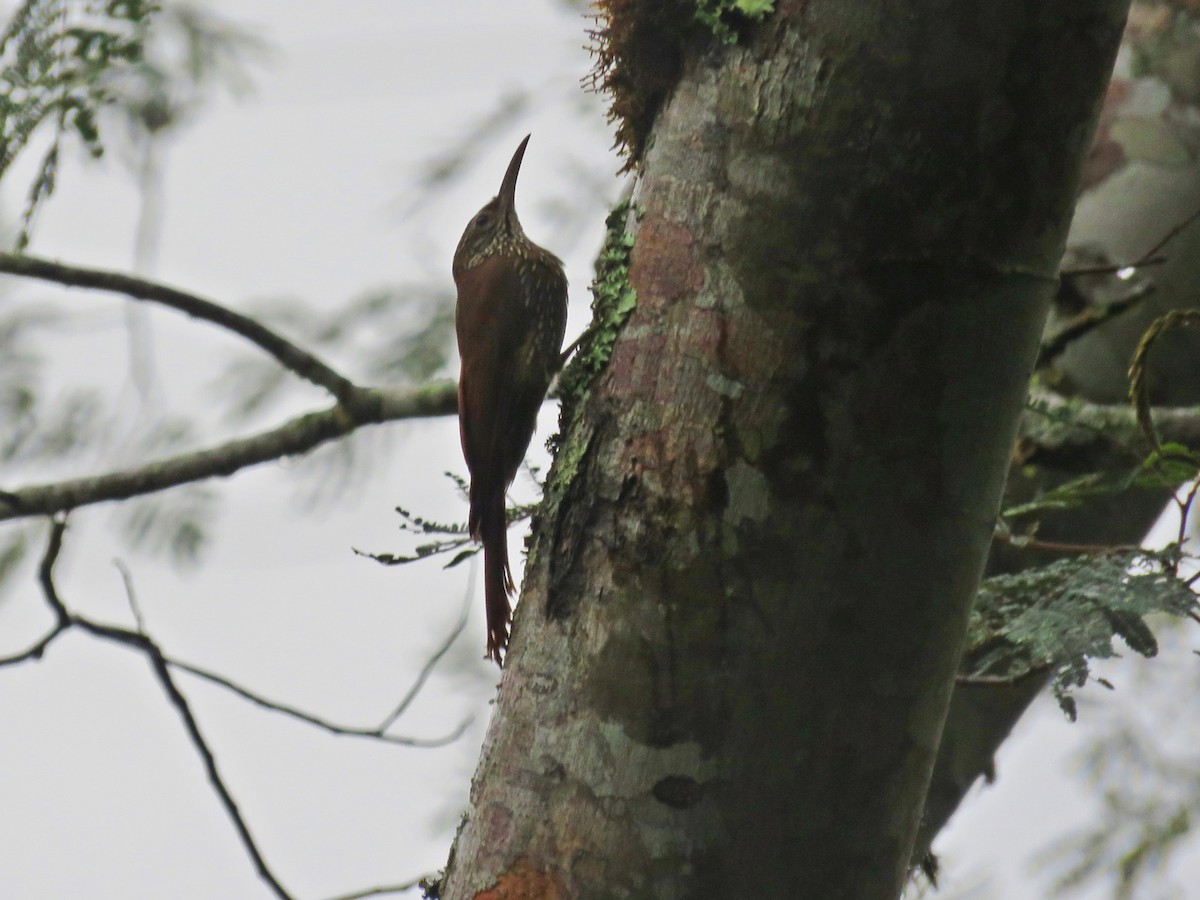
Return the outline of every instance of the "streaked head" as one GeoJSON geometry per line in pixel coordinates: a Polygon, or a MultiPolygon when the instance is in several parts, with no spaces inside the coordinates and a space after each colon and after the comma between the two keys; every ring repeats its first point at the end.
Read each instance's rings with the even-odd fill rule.
{"type": "Polygon", "coordinates": [[[498,194],[479,210],[465,229],[455,252],[453,266],[455,273],[472,267],[488,257],[504,251],[512,244],[525,239],[515,208],[515,190],[522,160],[531,135],[527,135],[518,146],[507,168],[498,194]]]}

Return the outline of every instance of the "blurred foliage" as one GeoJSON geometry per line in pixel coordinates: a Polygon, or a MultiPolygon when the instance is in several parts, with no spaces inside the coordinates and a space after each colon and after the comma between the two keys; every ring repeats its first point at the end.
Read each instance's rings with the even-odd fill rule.
{"type": "MultiPolygon", "coordinates": [[[[1157,654],[1157,643],[1144,618],[1156,612],[1178,617],[1194,615],[1197,601],[1190,582],[1178,576],[1188,539],[1182,527],[1176,541],[1165,550],[1153,552],[1133,547],[1091,548],[1093,552],[1057,559],[1048,564],[986,579],[978,591],[964,656],[964,675],[1017,678],[1035,671],[1047,671],[1053,691],[1064,711],[1073,719],[1077,711],[1070,691],[1089,681],[1089,660],[1114,656],[1113,639],[1120,636],[1133,651],[1149,658],[1157,654]]],[[[1176,492],[1181,484],[1191,486],[1177,501],[1182,521],[1187,522],[1196,494],[1200,459],[1185,446],[1169,443],[1141,456],[1134,448],[1124,447],[1131,461],[1126,467],[1088,473],[1051,486],[1035,497],[1003,508],[997,524],[997,538],[1018,548],[1038,548],[1060,554],[1073,552],[1070,545],[1041,544],[1037,537],[1040,515],[1081,508],[1098,499],[1133,491],[1176,492]]],[[[1025,413],[1052,426],[1077,426],[1078,402],[1049,403],[1036,378],[1025,413]]],[[[1036,427],[1025,430],[1036,438],[1036,427]]]]}
{"type": "MultiPolygon", "coordinates": [[[[454,324],[453,296],[447,287],[424,284],[376,288],[333,310],[316,309],[300,300],[271,300],[251,305],[249,312],[270,327],[340,367],[354,380],[401,387],[421,384],[450,369],[454,324]]],[[[288,465],[304,489],[296,497],[302,507],[317,508],[369,485],[376,464],[385,458],[394,432],[382,429],[361,429],[346,438],[324,446],[288,465]]],[[[310,387],[261,353],[239,350],[213,382],[214,400],[225,407],[225,421],[239,425],[258,421],[310,387]]]]}
{"type": "Polygon", "coordinates": [[[1187,703],[1199,686],[1195,652],[1189,652],[1178,631],[1172,635],[1169,658],[1136,672],[1144,682],[1136,698],[1122,704],[1107,704],[1093,711],[1102,720],[1075,761],[1098,801],[1098,809],[1085,820],[1085,824],[1040,854],[1039,867],[1056,874],[1055,895],[1086,891],[1092,896],[1099,885],[1115,900],[1132,900],[1144,897],[1193,896],[1190,890],[1170,883],[1167,866],[1185,850],[1196,850],[1194,823],[1200,813],[1200,755],[1192,735],[1177,727],[1182,713],[1190,719],[1187,703]],[[1145,696],[1152,689],[1154,701],[1145,696]]]}
{"type": "MultiPolygon", "coordinates": [[[[1155,77],[1170,88],[1173,102],[1183,105],[1197,103],[1200,99],[1200,5],[1191,0],[1152,0],[1152,2],[1136,2],[1131,11],[1127,44],[1132,48],[1134,73],[1139,77],[1155,77]]],[[[1187,126],[1186,119],[1177,120],[1172,116],[1167,120],[1182,126],[1187,126]]]]}
{"type": "Polygon", "coordinates": [[[1196,598],[1188,584],[1176,576],[1177,549],[1174,545],[1158,554],[1136,549],[1105,554],[1074,556],[1016,573],[988,578],[982,583],[971,615],[967,640],[968,676],[1019,678],[1036,670],[1048,671],[1059,706],[1074,720],[1077,709],[1069,691],[1084,685],[1090,677],[1089,660],[1109,658],[1117,655],[1112,641],[1119,636],[1133,651],[1147,658],[1158,654],[1158,644],[1145,618],[1155,612],[1184,617],[1196,609],[1196,598]]]}
{"type": "Polygon", "coordinates": [[[21,525],[7,528],[0,532],[0,597],[4,592],[21,563],[28,557],[34,527],[26,523],[21,525]]]}
{"type": "MultiPolygon", "coordinates": [[[[404,534],[425,538],[434,536],[434,540],[416,545],[412,554],[371,553],[355,549],[355,553],[385,565],[392,566],[416,562],[455,551],[454,556],[443,565],[445,569],[453,568],[482,550],[470,537],[466,523],[434,521],[415,514],[401,507],[395,507],[400,519],[399,530],[404,534]]],[[[539,500],[532,503],[507,507],[507,520],[510,526],[531,518],[541,505],[539,500]]],[[[463,477],[448,471],[443,473],[454,485],[457,491],[464,500],[469,496],[469,484],[463,477]]],[[[536,468],[527,466],[525,471],[540,489],[543,485],[538,479],[539,473],[536,468]]]]}
{"type": "Polygon", "coordinates": [[[445,187],[463,177],[475,168],[481,157],[497,143],[513,121],[519,120],[527,114],[533,104],[534,97],[526,91],[510,90],[499,97],[490,111],[454,138],[448,146],[441,148],[418,166],[416,178],[419,188],[403,209],[403,216],[410,217],[440,195],[445,187]]]}
{"type": "MultiPolygon", "coordinates": [[[[114,513],[119,527],[131,547],[158,555],[165,555],[177,564],[195,564],[201,559],[217,510],[217,493],[208,483],[190,483],[167,493],[158,493],[129,499],[117,505],[114,513]]],[[[123,449],[124,453],[138,460],[160,458],[198,444],[198,436],[192,423],[184,418],[161,418],[138,433],[134,445],[123,449]]]]}
{"type": "Polygon", "coordinates": [[[39,209],[55,188],[63,140],[69,135],[76,136],[90,155],[99,156],[104,152],[97,119],[101,108],[113,101],[112,76],[136,63],[142,56],[144,36],[151,17],[158,11],[158,3],[142,0],[24,0],[0,34],[0,175],[1,179],[44,123],[49,123],[53,133],[29,192],[17,244],[19,250],[27,245],[32,224],[39,209]]]}
{"type": "Polygon", "coordinates": [[[269,46],[262,38],[239,25],[197,5],[182,3],[164,3],[152,29],[144,30],[144,53],[135,63],[109,76],[115,108],[126,117],[130,132],[157,135],[174,130],[190,122],[218,88],[228,90],[234,97],[247,95],[253,88],[251,65],[265,61],[269,54],[269,46]]]}
{"type": "Polygon", "coordinates": [[[243,29],[198,6],[183,4],[164,5],[150,0],[24,0],[0,34],[0,179],[4,176],[44,124],[52,133],[30,188],[16,248],[27,246],[35,216],[56,185],[64,137],[75,136],[89,155],[97,158],[104,153],[100,123],[101,111],[112,106],[122,112],[132,133],[157,135],[189,119],[218,84],[238,94],[250,88],[247,61],[265,54],[264,42],[243,29]]]}
{"type": "Polygon", "coordinates": [[[217,496],[212,487],[201,482],[180,486],[169,494],[159,493],[125,500],[116,509],[117,520],[130,546],[142,551],[165,556],[178,565],[196,564],[200,561],[209,538],[217,507],[217,496]]]}
{"type": "MultiPolygon", "coordinates": [[[[53,190],[66,136],[76,136],[91,157],[102,155],[101,127],[107,112],[122,114],[133,142],[158,137],[191,119],[215,86],[240,94],[249,88],[246,61],[263,54],[264,44],[239,27],[195,6],[134,1],[104,2],[73,0],[26,0],[12,15],[0,38],[0,179],[22,152],[37,144],[35,132],[46,130],[49,142],[30,192],[16,246],[25,248],[38,209],[53,190]]],[[[46,356],[50,328],[63,328],[67,318],[44,303],[3,309],[0,321],[0,465],[48,475],[79,474],[78,463],[89,458],[103,462],[150,459],[196,446],[194,427],[188,421],[139,416],[133,425],[92,386],[47,389],[46,356]]],[[[134,499],[116,507],[117,527],[132,547],[168,555],[177,562],[197,561],[216,507],[212,488],[193,486],[162,496],[134,499]]],[[[14,570],[30,546],[23,524],[6,524],[0,537],[1,576],[14,570]]]]}
{"type": "MultiPolygon", "coordinates": [[[[46,330],[60,322],[58,313],[40,306],[27,305],[0,310],[0,435],[0,472],[19,465],[38,467],[66,462],[97,432],[101,405],[96,391],[85,388],[69,390],[49,401],[42,390],[44,357],[34,348],[40,347],[46,330]]],[[[0,530],[0,592],[6,587],[11,575],[35,548],[31,537],[41,524],[17,522],[5,524],[0,530]]]]}
{"type": "MultiPolygon", "coordinates": [[[[159,191],[163,164],[157,148],[194,121],[204,106],[221,90],[239,99],[253,90],[252,67],[269,59],[269,46],[262,38],[239,25],[197,5],[180,2],[164,3],[150,28],[143,28],[143,53],[133,64],[107,74],[113,101],[108,109],[123,121],[128,146],[122,156],[135,175],[143,200],[142,216],[149,220],[140,224],[138,240],[152,240],[162,225],[159,191]]],[[[135,250],[142,265],[154,254],[140,243],[135,250]]]]}
{"type": "Polygon", "coordinates": [[[0,368],[0,461],[11,460],[19,454],[30,437],[34,426],[34,408],[37,401],[37,380],[40,374],[40,355],[33,350],[35,344],[28,337],[35,326],[53,317],[49,311],[26,307],[2,311],[0,315],[0,358],[5,362],[0,368]]]}
{"type": "MultiPolygon", "coordinates": [[[[1005,507],[1001,513],[1001,529],[1013,535],[1010,540],[1019,545],[1022,539],[1015,536],[1018,527],[1016,519],[1026,521],[1041,514],[1079,508],[1096,499],[1135,490],[1156,491],[1171,491],[1194,478],[1200,468],[1200,459],[1184,445],[1169,443],[1151,452],[1125,469],[1091,472],[1046,489],[1033,499],[1005,507]]],[[[1078,407],[1071,402],[1049,407],[1034,394],[1027,402],[1027,411],[1069,427],[1078,423],[1073,418],[1073,410],[1078,407]]],[[[1030,436],[1035,434],[1034,429],[1027,429],[1030,436]]]]}
{"type": "MultiPolygon", "coordinates": [[[[44,389],[46,359],[35,350],[45,345],[49,330],[62,325],[64,317],[42,305],[0,310],[0,382],[0,465],[7,481],[12,471],[37,472],[46,477],[80,474],[80,461],[93,457],[153,459],[197,444],[193,426],[183,419],[164,419],[133,431],[120,428],[98,391],[90,387],[68,387],[51,394],[44,389]]],[[[128,501],[115,507],[120,529],[134,548],[167,553],[177,562],[194,562],[199,557],[215,509],[212,489],[195,486],[172,494],[170,498],[160,495],[128,501]]],[[[6,577],[30,552],[29,531],[23,522],[5,523],[0,531],[0,589],[6,577]]]]}
{"type": "MultiPolygon", "coordinates": [[[[299,299],[273,299],[249,304],[246,312],[281,334],[338,365],[345,362],[351,379],[402,386],[419,384],[444,371],[449,366],[454,324],[453,295],[447,286],[415,285],[379,287],[333,309],[318,309],[299,299]]],[[[227,363],[212,385],[217,400],[226,405],[226,419],[241,424],[267,411],[285,397],[288,388],[300,385],[299,379],[259,352],[239,349],[238,355],[227,363]]]]}

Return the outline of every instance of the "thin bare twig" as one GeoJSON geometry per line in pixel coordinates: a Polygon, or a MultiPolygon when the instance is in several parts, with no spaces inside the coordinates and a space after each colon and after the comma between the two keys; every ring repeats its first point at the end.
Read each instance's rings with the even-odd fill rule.
{"type": "Polygon", "coordinates": [[[1085,555],[1103,555],[1126,551],[1139,549],[1132,545],[1111,545],[1072,543],[1042,540],[1032,537],[1020,536],[1004,531],[997,531],[993,536],[995,541],[1009,544],[1018,548],[1057,553],[1085,555]]]}
{"type": "Polygon", "coordinates": [[[1177,493],[1173,498],[1179,509],[1179,515],[1180,519],[1176,537],[1176,545],[1179,549],[1179,554],[1173,559],[1172,572],[1178,578],[1178,570],[1186,540],[1189,526],[1190,513],[1200,488],[1200,473],[1192,479],[1184,501],[1180,501],[1177,493]]]}
{"type": "Polygon", "coordinates": [[[1018,684],[1036,675],[1043,673],[1048,667],[1044,662],[1032,665],[1023,672],[1011,676],[966,675],[960,674],[955,676],[955,686],[1010,686],[1018,684]]]}
{"type": "Polygon", "coordinates": [[[0,658],[0,668],[19,664],[33,660],[40,660],[47,647],[73,624],[71,617],[58,595],[53,580],[53,568],[61,551],[66,524],[65,518],[51,519],[51,527],[46,550],[39,565],[39,580],[45,598],[55,616],[55,626],[33,645],[20,653],[0,658]]]}
{"type": "Polygon", "coordinates": [[[1081,267],[1065,270],[1060,274],[1064,277],[1074,277],[1088,275],[1115,274],[1126,269],[1134,269],[1160,265],[1166,262],[1170,259],[1159,252],[1170,242],[1200,218],[1200,207],[1170,229],[1161,239],[1133,263],[1120,263],[1081,267]]]}
{"type": "Polygon", "coordinates": [[[1168,261],[1168,257],[1160,255],[1148,255],[1134,263],[1113,263],[1090,266],[1083,266],[1064,270],[1060,273],[1062,277],[1074,277],[1094,275],[1116,274],[1125,270],[1150,267],[1161,265],[1168,261]]]}
{"type": "Polygon", "coordinates": [[[72,617],[59,596],[53,581],[53,570],[61,551],[66,525],[66,518],[52,518],[47,547],[39,566],[39,580],[47,603],[55,614],[58,627],[64,629],[72,624],[72,617]]]}
{"type": "MultiPolygon", "coordinates": [[[[447,637],[433,655],[428,658],[408,691],[393,711],[382,721],[377,730],[382,735],[399,717],[403,715],[418,694],[437,663],[445,656],[454,642],[462,633],[465,628],[473,601],[475,577],[471,577],[468,581],[468,586],[459,616],[447,637]]],[[[459,728],[459,735],[466,728],[470,721],[468,718],[459,728]]]]}
{"type": "MultiPolygon", "coordinates": [[[[407,707],[423,685],[430,671],[465,627],[467,609],[465,605],[463,613],[447,640],[425,664],[396,712],[387,718],[384,724],[374,729],[352,727],[339,725],[288,705],[269,700],[228,679],[209,670],[162,655],[165,662],[171,669],[177,669],[227,690],[255,705],[293,718],[336,735],[368,738],[396,745],[427,748],[443,746],[452,742],[462,735],[473,720],[470,716],[458,725],[453,732],[441,738],[423,739],[386,735],[385,731],[407,707]]],[[[119,560],[113,560],[123,579],[127,600],[136,621],[138,633],[146,634],[145,621],[136,598],[132,577],[127,567],[119,560]]]]}
{"type": "Polygon", "coordinates": [[[363,426],[404,419],[439,416],[456,411],[456,388],[453,382],[443,381],[410,390],[389,390],[357,389],[359,398],[351,409],[338,404],[325,410],[296,417],[275,428],[247,437],[124,470],[95,476],[36,485],[0,492],[0,521],[53,514],[96,503],[144,495],[187,483],[231,474],[243,468],[307,452],[321,444],[341,437],[363,426]]]}
{"type": "Polygon", "coordinates": [[[426,748],[443,746],[461,737],[472,720],[468,718],[458,725],[453,732],[440,738],[428,739],[409,738],[384,734],[382,728],[362,728],[339,725],[288,705],[269,700],[224,677],[185,662],[168,658],[168,664],[172,667],[227,690],[255,705],[296,719],[333,734],[354,737],[368,738],[397,745],[426,748]]]}
{"type": "MultiPolygon", "coordinates": [[[[1152,293],[1155,288],[1151,282],[1128,296],[1097,310],[1090,310],[1078,317],[1061,332],[1042,345],[1034,368],[1043,368],[1064,352],[1071,343],[1132,308],[1152,293]]],[[[1140,258],[1132,263],[1087,266],[1061,271],[1062,277],[1067,278],[1091,275],[1107,275],[1164,264],[1170,258],[1160,253],[1166,245],[1200,218],[1200,207],[1171,229],[1140,258]]]]}
{"type": "Polygon", "coordinates": [[[348,403],[357,389],[354,384],[311,353],[296,346],[257,321],[211,301],[176,288],[117,272],[79,267],[20,254],[0,253],[0,273],[48,281],[69,287],[87,288],[120,293],[133,298],[157,303],[219,326],[241,336],[272,356],[281,364],[301,377],[327,390],[343,403],[348,403]]]}
{"type": "Polygon", "coordinates": [[[1098,309],[1089,309],[1075,318],[1064,328],[1041,345],[1035,363],[1035,370],[1044,368],[1064,353],[1071,344],[1134,307],[1154,292],[1155,284],[1148,282],[1127,296],[1098,309]]]}
{"type": "MultiPolygon", "coordinates": [[[[334,733],[371,738],[382,742],[411,746],[436,746],[459,737],[472,720],[467,719],[448,737],[432,741],[396,737],[381,733],[395,721],[395,713],[379,729],[353,729],[335,725],[290,707],[268,701],[225,678],[191,665],[170,659],[146,632],[144,618],[135,594],[132,576],[120,560],[114,560],[125,586],[126,596],[137,625],[137,631],[95,622],[70,612],[59,595],[53,577],[53,570],[61,552],[66,524],[65,517],[51,520],[49,540],[39,568],[39,578],[44,598],[57,619],[54,628],[29,649],[17,655],[0,658],[0,667],[40,658],[46,647],[61,633],[75,627],[93,636],[126,646],[145,655],[170,704],[175,708],[204,766],[208,779],[237,832],[260,877],[283,900],[293,899],[268,866],[217,766],[215,756],[206,741],[186,697],[175,682],[171,670],[178,669],[218,685],[258,705],[278,711],[334,733]]],[[[452,633],[422,670],[399,708],[402,712],[464,625],[465,618],[461,616],[452,633]]],[[[407,890],[419,883],[419,879],[402,885],[373,888],[345,896],[340,900],[351,900],[407,890]]]]}
{"type": "Polygon", "coordinates": [[[1163,238],[1146,252],[1136,265],[1145,265],[1152,259],[1156,258],[1159,253],[1167,244],[1200,218],[1200,207],[1167,232],[1163,238]]]}
{"type": "Polygon", "coordinates": [[[405,883],[389,886],[384,886],[367,889],[349,894],[339,895],[328,900],[364,900],[368,898],[404,892],[420,885],[432,876],[424,875],[405,883]]]}
{"type": "MultiPolygon", "coordinates": [[[[293,899],[267,866],[235,801],[220,775],[213,753],[207,744],[185,697],[175,684],[170,673],[167,660],[156,643],[145,634],[114,626],[104,625],[70,614],[59,597],[53,581],[53,567],[60,551],[65,523],[56,520],[41,568],[40,575],[44,595],[49,605],[64,618],[67,627],[75,626],[88,633],[136,649],[146,656],[171,705],[176,709],[194,746],[201,757],[209,780],[236,829],[260,876],[282,900],[293,899]]],[[[136,610],[136,599],[129,593],[129,602],[136,610]]]]}
{"type": "Polygon", "coordinates": [[[1152,412],[1146,368],[1146,362],[1150,349],[1161,334],[1170,329],[1181,325],[1200,326],[1200,311],[1188,309],[1174,309],[1156,319],[1143,335],[1136,349],[1128,371],[1129,383],[1129,398],[1136,411],[1137,420],[1146,441],[1154,452],[1161,451],[1162,446],[1156,431],[1152,412]]]}
{"type": "Polygon", "coordinates": [[[137,631],[142,634],[146,633],[145,623],[136,596],[131,573],[122,560],[114,558],[113,563],[121,576],[128,604],[134,617],[137,631]]]}
{"type": "Polygon", "coordinates": [[[0,668],[15,665],[34,660],[40,660],[48,646],[60,635],[66,630],[68,626],[62,625],[57,625],[29,648],[17,654],[0,657],[0,668]]]}
{"type": "Polygon", "coordinates": [[[223,780],[217,767],[215,757],[207,744],[185,697],[172,679],[168,662],[154,642],[143,635],[142,649],[149,657],[152,668],[169,700],[180,716],[194,746],[201,757],[209,780],[231,820],[247,852],[250,856],[260,876],[280,898],[291,900],[291,896],[274,875],[257,847],[254,838],[233,797],[223,780]]]}

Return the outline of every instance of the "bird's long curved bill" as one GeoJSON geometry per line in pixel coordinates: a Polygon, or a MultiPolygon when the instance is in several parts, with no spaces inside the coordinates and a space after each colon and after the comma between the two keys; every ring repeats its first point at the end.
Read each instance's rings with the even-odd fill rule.
{"type": "Polygon", "coordinates": [[[525,150],[531,135],[527,135],[518,146],[510,162],[497,195],[503,207],[508,210],[514,209],[515,201],[515,192],[517,179],[525,150]]]}

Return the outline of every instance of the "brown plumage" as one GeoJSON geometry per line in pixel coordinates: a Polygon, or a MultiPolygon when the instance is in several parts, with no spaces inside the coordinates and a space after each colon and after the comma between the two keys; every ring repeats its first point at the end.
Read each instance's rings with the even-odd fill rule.
{"type": "Polygon", "coordinates": [[[560,259],[527,239],[515,212],[515,187],[528,136],[520,143],[507,169],[498,195],[480,210],[465,229],[454,256],[453,275],[457,287],[456,328],[461,364],[458,396],[461,445],[471,478],[469,524],[471,535],[482,543],[488,632],[487,656],[500,663],[508,642],[511,613],[509,598],[514,589],[507,551],[506,495],[534,432],[537,414],[559,365],[567,311],[567,284],[560,259]]]}

